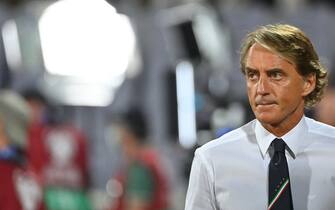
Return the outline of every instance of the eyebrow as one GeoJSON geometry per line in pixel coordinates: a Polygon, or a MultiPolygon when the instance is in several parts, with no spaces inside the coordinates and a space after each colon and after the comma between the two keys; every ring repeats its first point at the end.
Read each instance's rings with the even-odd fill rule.
{"type": "Polygon", "coordinates": [[[246,67],[245,69],[245,73],[250,72],[259,71],[250,67],[246,67]]]}
{"type": "MultiPolygon", "coordinates": [[[[279,68],[274,68],[266,70],[266,72],[276,72],[281,71],[279,72],[284,72],[283,69],[279,68]]],[[[248,72],[252,72],[257,71],[259,70],[250,67],[246,67],[245,70],[246,74],[248,72]]]]}
{"type": "Polygon", "coordinates": [[[278,71],[283,72],[283,69],[279,68],[273,68],[266,71],[278,71]]]}

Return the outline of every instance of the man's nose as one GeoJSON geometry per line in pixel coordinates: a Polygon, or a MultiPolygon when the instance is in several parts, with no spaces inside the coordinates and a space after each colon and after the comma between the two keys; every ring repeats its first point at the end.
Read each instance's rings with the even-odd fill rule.
{"type": "Polygon", "coordinates": [[[267,78],[261,77],[258,82],[257,85],[257,93],[261,95],[268,94],[269,92],[269,80],[268,82],[267,78]]]}

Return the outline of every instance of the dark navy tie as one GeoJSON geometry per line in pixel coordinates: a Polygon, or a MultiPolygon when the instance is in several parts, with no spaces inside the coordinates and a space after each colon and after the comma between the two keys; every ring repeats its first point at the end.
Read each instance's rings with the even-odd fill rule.
{"type": "Polygon", "coordinates": [[[289,175],[288,167],[285,152],[286,143],[281,139],[274,139],[271,144],[274,149],[274,153],[271,159],[269,166],[269,193],[268,210],[293,210],[292,198],[291,191],[289,175]]]}

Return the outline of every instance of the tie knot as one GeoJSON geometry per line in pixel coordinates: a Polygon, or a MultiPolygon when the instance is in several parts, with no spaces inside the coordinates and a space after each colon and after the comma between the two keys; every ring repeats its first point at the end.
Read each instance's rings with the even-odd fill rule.
{"type": "Polygon", "coordinates": [[[285,152],[285,148],[286,144],[282,139],[277,138],[272,141],[272,142],[275,152],[283,152],[283,153],[285,152]]]}

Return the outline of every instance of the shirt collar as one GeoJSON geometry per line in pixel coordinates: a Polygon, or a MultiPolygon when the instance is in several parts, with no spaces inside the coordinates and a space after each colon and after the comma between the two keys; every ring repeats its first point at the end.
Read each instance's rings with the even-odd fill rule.
{"type": "Polygon", "coordinates": [[[264,158],[272,141],[276,138],[280,138],[284,140],[288,147],[293,158],[297,157],[296,156],[299,152],[299,145],[305,134],[308,129],[306,121],[305,116],[303,116],[297,125],[287,133],[284,135],[280,137],[274,135],[264,128],[261,123],[257,120],[256,119],[255,132],[256,138],[263,157],[264,158]]]}

